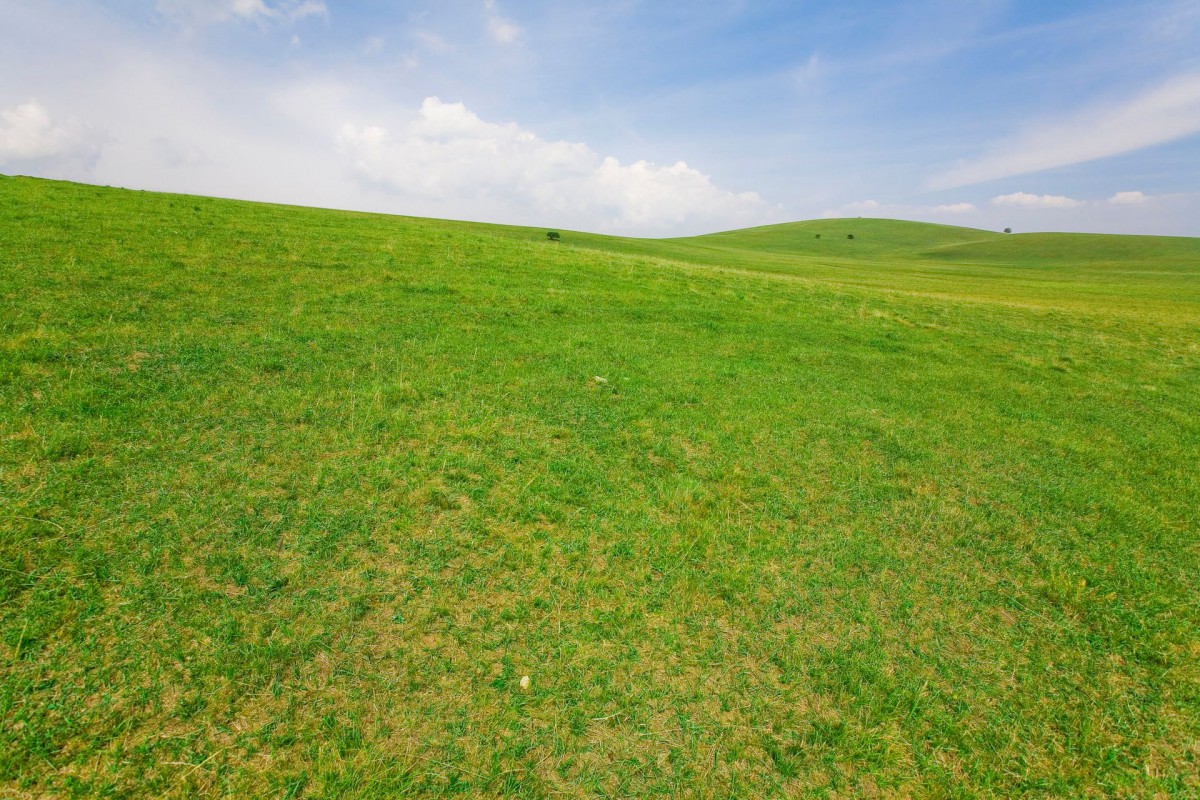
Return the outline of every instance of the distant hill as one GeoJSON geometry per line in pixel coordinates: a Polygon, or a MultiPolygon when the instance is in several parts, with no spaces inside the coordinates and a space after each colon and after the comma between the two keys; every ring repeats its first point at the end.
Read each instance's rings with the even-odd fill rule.
{"type": "Polygon", "coordinates": [[[1009,235],[945,245],[924,251],[923,255],[934,259],[1028,267],[1042,267],[1050,265],[1105,267],[1117,270],[1195,272],[1200,262],[1200,238],[1063,233],[1030,233],[1009,235]]]}
{"type": "Polygon", "coordinates": [[[769,253],[814,255],[834,253],[839,256],[859,257],[880,254],[923,254],[935,248],[998,240],[1007,235],[976,229],[928,223],[886,219],[852,218],[811,220],[750,228],[672,240],[700,246],[769,253]]]}

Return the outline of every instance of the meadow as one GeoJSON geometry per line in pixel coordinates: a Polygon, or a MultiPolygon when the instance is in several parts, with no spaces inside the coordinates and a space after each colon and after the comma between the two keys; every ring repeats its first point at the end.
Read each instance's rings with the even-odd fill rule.
{"type": "Polygon", "coordinates": [[[1200,785],[1200,239],[990,232],[885,220],[823,220],[673,240],[642,240],[532,229],[288,207],[0,177],[0,797],[1006,797],[1198,797],[1200,785]]]}

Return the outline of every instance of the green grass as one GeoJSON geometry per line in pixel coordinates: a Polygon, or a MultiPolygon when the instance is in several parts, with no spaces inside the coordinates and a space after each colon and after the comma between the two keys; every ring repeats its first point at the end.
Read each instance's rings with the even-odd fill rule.
{"type": "Polygon", "coordinates": [[[662,242],[566,233],[557,245],[537,230],[282,207],[0,177],[0,796],[129,797],[667,796],[724,797],[1193,797],[1200,793],[1200,239],[1012,235],[880,220],[822,221],[662,242]]]}

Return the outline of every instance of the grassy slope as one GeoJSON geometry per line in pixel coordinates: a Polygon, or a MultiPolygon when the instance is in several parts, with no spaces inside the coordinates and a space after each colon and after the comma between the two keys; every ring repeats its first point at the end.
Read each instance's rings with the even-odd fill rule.
{"type": "Polygon", "coordinates": [[[1200,792],[1200,585],[1197,453],[1200,448],[1200,265],[1196,240],[994,235],[858,219],[854,242],[802,235],[843,220],[655,243],[566,233],[556,246],[541,231],[267,206],[0,178],[0,794],[371,796],[414,794],[790,796],[1188,796],[1200,792]]]}

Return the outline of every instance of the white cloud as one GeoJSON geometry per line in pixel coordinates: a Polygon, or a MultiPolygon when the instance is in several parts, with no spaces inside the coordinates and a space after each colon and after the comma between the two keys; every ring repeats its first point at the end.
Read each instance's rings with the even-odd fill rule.
{"type": "Polygon", "coordinates": [[[677,232],[684,228],[700,231],[773,221],[779,214],[755,193],[732,193],[716,187],[708,176],[682,162],[665,167],[642,161],[623,166],[616,158],[602,158],[583,142],[547,141],[517,125],[485,122],[460,103],[445,103],[436,98],[426,98],[417,117],[393,130],[378,126],[343,125],[337,141],[348,174],[358,182],[419,202],[442,203],[460,215],[536,224],[573,223],[587,228],[639,233],[677,232]]]}
{"type": "Polygon", "coordinates": [[[329,11],[323,0],[279,0],[271,4],[263,0],[157,0],[156,7],[159,13],[186,27],[201,27],[217,23],[239,20],[264,22],[271,21],[290,23],[309,17],[329,17],[329,11]]]}
{"type": "Polygon", "coordinates": [[[414,35],[422,47],[429,52],[436,54],[443,54],[449,52],[452,48],[443,38],[435,33],[427,31],[417,31],[414,35]]]}
{"type": "Polygon", "coordinates": [[[810,87],[821,79],[825,72],[824,65],[818,53],[814,51],[805,63],[792,70],[792,76],[798,86],[802,88],[810,87]]]}
{"type": "Polygon", "coordinates": [[[154,152],[165,166],[176,168],[187,168],[204,167],[210,165],[212,161],[204,151],[195,145],[182,145],[164,136],[159,136],[152,139],[149,143],[154,152]]]}
{"type": "Polygon", "coordinates": [[[484,4],[487,15],[487,26],[489,36],[499,44],[508,45],[517,42],[522,32],[521,27],[513,21],[502,16],[497,13],[495,0],[484,0],[484,4]]]}
{"type": "Polygon", "coordinates": [[[992,198],[989,202],[975,204],[964,202],[937,206],[870,200],[851,203],[825,211],[822,216],[828,218],[868,217],[922,221],[999,231],[1006,227],[1013,227],[1025,232],[1041,231],[1114,232],[1177,235],[1188,228],[1193,218],[1200,219],[1200,193],[1146,195],[1143,203],[1135,202],[1136,191],[1119,193],[1124,201],[1085,199],[1019,192],[992,198]]]}
{"type": "Polygon", "coordinates": [[[1081,201],[1064,196],[1046,195],[1038,195],[1022,192],[1017,192],[1011,194],[998,196],[991,199],[991,203],[997,206],[1027,208],[1050,208],[1063,209],[1076,208],[1085,204],[1081,201]]]}
{"type": "Polygon", "coordinates": [[[951,204],[945,204],[936,206],[932,209],[933,213],[952,214],[963,214],[973,212],[977,210],[974,204],[966,202],[951,204]]]}
{"type": "Polygon", "coordinates": [[[99,155],[98,136],[77,120],[56,123],[46,108],[34,98],[16,107],[0,112],[0,164],[12,167],[34,169],[44,174],[59,175],[67,168],[73,167],[87,171],[93,166],[99,155]]]}
{"type": "Polygon", "coordinates": [[[1125,102],[1105,107],[1088,109],[1062,120],[1037,124],[1011,139],[994,144],[989,154],[951,169],[931,179],[928,184],[931,189],[945,189],[1075,164],[1116,155],[1175,140],[1200,132],[1200,72],[1178,76],[1125,102]]]}
{"type": "Polygon", "coordinates": [[[517,41],[521,33],[521,28],[515,23],[510,20],[500,17],[491,17],[488,22],[488,31],[493,40],[501,44],[511,44],[517,41]]]}
{"type": "Polygon", "coordinates": [[[835,208],[825,210],[822,214],[823,218],[831,219],[866,216],[879,218],[902,219],[925,219],[935,216],[949,214],[961,215],[976,212],[977,208],[973,204],[965,202],[934,206],[882,202],[872,199],[862,201],[851,202],[835,208]]]}
{"type": "Polygon", "coordinates": [[[1195,0],[1175,0],[1173,7],[1167,7],[1151,25],[1151,32],[1159,38],[1166,41],[1180,40],[1193,41],[1197,30],[1200,29],[1200,3],[1195,0]]]}
{"type": "Polygon", "coordinates": [[[310,16],[314,17],[329,18],[329,11],[323,0],[307,0],[297,4],[284,4],[282,11],[289,20],[296,21],[310,16]]]}
{"type": "Polygon", "coordinates": [[[865,213],[869,215],[875,215],[885,213],[891,208],[873,199],[862,201],[851,202],[836,208],[825,210],[822,214],[822,218],[837,218],[861,216],[865,213]]]}
{"type": "Polygon", "coordinates": [[[1124,192],[1118,192],[1108,198],[1107,203],[1114,205],[1139,205],[1145,203],[1149,198],[1140,191],[1126,191],[1124,192]]]}
{"type": "Polygon", "coordinates": [[[968,214],[977,210],[973,204],[964,202],[950,205],[931,206],[927,205],[881,202],[873,199],[862,201],[856,201],[823,211],[821,217],[831,219],[868,216],[874,218],[919,220],[946,214],[968,214]]]}

